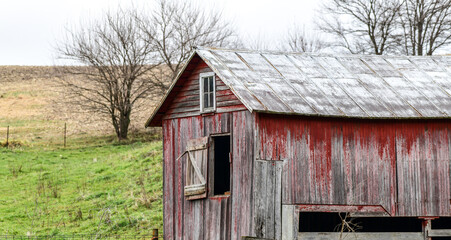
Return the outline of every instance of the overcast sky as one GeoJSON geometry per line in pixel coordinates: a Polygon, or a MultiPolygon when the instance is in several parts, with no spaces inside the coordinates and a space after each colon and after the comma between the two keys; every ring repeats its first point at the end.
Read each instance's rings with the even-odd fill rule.
{"type": "MultiPolygon", "coordinates": [[[[76,24],[80,21],[99,17],[104,11],[115,8],[119,5],[124,6],[146,6],[153,0],[0,0],[0,65],[53,65],[55,61],[52,47],[64,32],[64,28],[69,24],[76,24]]],[[[194,1],[222,11],[224,16],[235,24],[239,33],[244,37],[265,39],[269,44],[282,37],[295,22],[301,25],[312,26],[312,20],[319,1],[307,0],[192,0],[194,1]]]]}

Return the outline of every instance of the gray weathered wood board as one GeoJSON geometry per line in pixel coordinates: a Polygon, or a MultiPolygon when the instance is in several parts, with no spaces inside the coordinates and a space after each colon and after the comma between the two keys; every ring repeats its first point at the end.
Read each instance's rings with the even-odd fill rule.
{"type": "Polygon", "coordinates": [[[282,167],[283,161],[261,160],[256,160],[254,168],[254,187],[253,191],[254,201],[254,211],[255,235],[262,238],[281,239],[282,233],[282,214],[281,193],[282,167]]]}

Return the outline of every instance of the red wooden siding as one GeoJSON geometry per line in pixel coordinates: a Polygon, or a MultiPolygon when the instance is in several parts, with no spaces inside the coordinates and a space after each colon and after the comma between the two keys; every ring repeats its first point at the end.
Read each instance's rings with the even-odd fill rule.
{"type": "MultiPolygon", "coordinates": [[[[179,86],[173,90],[177,91],[173,97],[172,95],[172,102],[166,106],[166,114],[163,119],[200,115],[199,88],[199,73],[212,72],[206,63],[200,60],[190,62],[190,71],[186,70],[178,82],[179,86]]],[[[227,87],[216,74],[215,78],[216,90],[216,105],[217,109],[216,112],[227,112],[246,109],[244,105],[240,102],[228,87],[227,87]]]]}
{"type": "Polygon", "coordinates": [[[242,111],[240,112],[233,112],[232,127],[232,136],[233,138],[232,153],[233,162],[231,171],[233,172],[232,179],[232,239],[239,239],[243,236],[253,236],[253,226],[252,205],[253,199],[252,191],[253,181],[254,147],[254,119],[252,114],[248,111],[242,111]]]}
{"type": "Polygon", "coordinates": [[[451,122],[447,120],[400,121],[394,120],[369,120],[293,117],[277,115],[259,114],[257,118],[257,144],[256,159],[277,160],[285,160],[282,177],[282,203],[287,204],[325,204],[358,205],[380,205],[393,216],[450,216],[450,197],[451,122]]]}
{"type": "Polygon", "coordinates": [[[401,124],[396,133],[396,151],[398,183],[398,215],[423,216],[431,215],[442,216],[450,216],[450,210],[450,170],[449,172],[451,150],[449,144],[451,141],[451,124],[449,120],[446,124],[422,124],[424,123],[401,124]]]}
{"type": "Polygon", "coordinates": [[[250,235],[251,231],[252,193],[252,178],[253,140],[252,115],[247,110],[230,113],[221,113],[205,116],[197,116],[163,120],[164,152],[164,229],[165,239],[231,239],[237,239],[243,235],[250,235]],[[233,160],[231,171],[233,175],[231,182],[231,195],[227,197],[209,197],[205,199],[189,201],[184,198],[185,165],[184,164],[185,158],[175,161],[185,150],[188,139],[203,137],[220,133],[231,133],[233,160]]]}

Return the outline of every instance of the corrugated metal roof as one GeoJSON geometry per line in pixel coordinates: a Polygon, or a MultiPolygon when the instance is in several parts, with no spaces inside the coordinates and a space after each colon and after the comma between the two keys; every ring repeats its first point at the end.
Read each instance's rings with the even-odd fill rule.
{"type": "Polygon", "coordinates": [[[196,53],[209,65],[250,111],[286,114],[294,114],[322,116],[370,118],[451,118],[451,57],[445,56],[422,57],[392,56],[373,56],[351,55],[338,56],[311,54],[246,51],[206,48],[197,48],[196,53]]]}

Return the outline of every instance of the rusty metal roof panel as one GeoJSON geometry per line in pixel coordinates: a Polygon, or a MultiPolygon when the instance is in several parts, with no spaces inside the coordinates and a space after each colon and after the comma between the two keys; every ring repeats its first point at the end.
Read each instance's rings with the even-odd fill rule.
{"type": "Polygon", "coordinates": [[[451,118],[451,57],[407,57],[350,55],[346,56],[248,51],[218,49],[212,48],[197,48],[196,52],[218,75],[250,111],[255,111],[286,114],[294,114],[324,116],[370,118],[451,118]]]}

